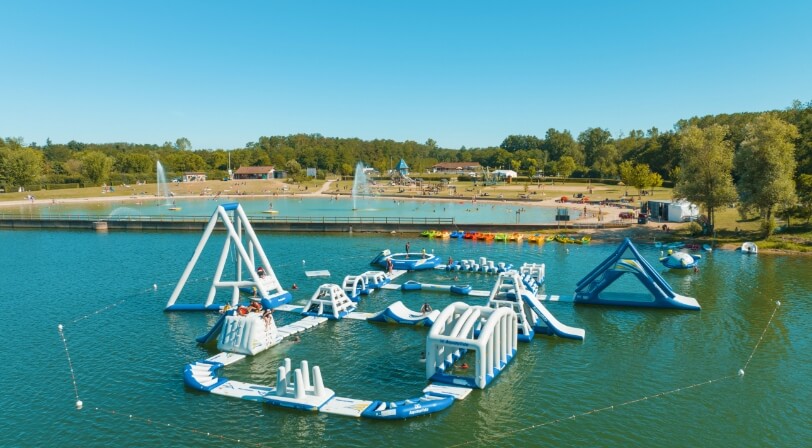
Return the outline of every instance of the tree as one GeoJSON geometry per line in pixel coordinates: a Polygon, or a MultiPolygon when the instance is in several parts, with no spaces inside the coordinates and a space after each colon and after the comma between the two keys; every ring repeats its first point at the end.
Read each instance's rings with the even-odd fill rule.
{"type": "Polygon", "coordinates": [[[568,177],[574,172],[577,167],[575,160],[570,156],[563,156],[556,164],[556,169],[558,174],[563,177],[568,177]]]}
{"type": "Polygon", "coordinates": [[[181,137],[176,140],[174,147],[176,150],[185,151],[191,150],[192,148],[191,142],[186,138],[185,137],[181,137]]]}
{"type": "Polygon", "coordinates": [[[611,133],[607,130],[599,128],[589,128],[578,135],[578,141],[583,149],[585,160],[584,165],[591,168],[595,162],[596,155],[604,150],[604,146],[611,144],[612,138],[611,133]]]}
{"type": "Polygon", "coordinates": [[[602,145],[596,149],[593,155],[593,161],[591,165],[591,168],[599,173],[602,177],[606,178],[614,176],[617,172],[617,162],[619,158],[617,149],[614,144],[609,143],[602,145]]]}
{"type": "Polygon", "coordinates": [[[766,221],[771,221],[773,210],[779,205],[789,206],[795,197],[795,184],[793,177],[796,165],[794,140],[798,137],[797,129],[792,125],[782,120],[775,115],[767,113],[759,116],[750,124],[746,126],[746,136],[734,160],[736,171],[739,176],[737,187],[740,199],[745,206],[758,209],[766,221]]]}
{"type": "Polygon", "coordinates": [[[86,151],[82,157],[82,175],[91,183],[97,185],[107,181],[109,179],[113,164],[113,159],[107,156],[103,153],[99,151],[86,151]]]}
{"type": "Polygon", "coordinates": [[[656,187],[662,185],[662,178],[658,173],[652,172],[647,164],[636,164],[630,161],[624,161],[619,166],[619,170],[621,181],[625,184],[633,187],[638,190],[638,194],[642,197],[642,190],[651,187],[656,187]]]}
{"type": "Polygon", "coordinates": [[[565,130],[560,132],[551,127],[547,132],[541,149],[548,153],[552,160],[559,160],[564,156],[569,156],[576,162],[576,167],[584,162],[584,155],[582,149],[574,139],[569,131],[565,130]]]}
{"type": "Polygon", "coordinates": [[[8,184],[16,186],[24,186],[39,178],[42,173],[44,165],[44,158],[41,151],[30,148],[20,148],[11,150],[4,149],[0,151],[0,177],[4,178],[8,184]]]}
{"type": "Polygon", "coordinates": [[[709,225],[713,228],[715,209],[731,203],[737,199],[731,172],[733,164],[733,150],[731,141],[724,140],[728,129],[723,126],[715,124],[703,129],[692,125],[681,130],[679,134],[679,144],[681,160],[679,179],[675,186],[674,195],[678,197],[683,197],[692,202],[699,204],[707,211],[709,225]]]}
{"type": "Polygon", "coordinates": [[[812,174],[799,174],[797,186],[797,192],[799,200],[799,211],[802,218],[806,218],[807,224],[812,216],[812,174]]]}

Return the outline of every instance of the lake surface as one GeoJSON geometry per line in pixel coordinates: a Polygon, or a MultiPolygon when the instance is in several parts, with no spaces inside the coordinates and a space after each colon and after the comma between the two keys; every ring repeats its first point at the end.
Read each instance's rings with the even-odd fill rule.
{"type": "MultiPolygon", "coordinates": [[[[303,197],[240,198],[239,201],[248,215],[285,218],[296,217],[379,217],[454,218],[456,223],[462,224],[483,223],[513,224],[540,223],[551,223],[555,221],[556,208],[467,200],[441,201],[370,198],[359,199],[354,211],[351,198],[342,196],[336,199],[327,196],[303,197]],[[273,214],[263,213],[271,209],[278,213],[273,214]]],[[[235,198],[211,199],[177,199],[169,202],[151,197],[137,200],[118,200],[110,202],[60,203],[27,204],[0,208],[0,213],[10,213],[37,216],[71,216],[84,215],[107,216],[210,216],[216,204],[221,203],[235,202],[235,198]],[[181,209],[177,211],[170,210],[170,205],[181,209]]],[[[570,211],[571,219],[576,219],[581,213],[576,205],[570,211]]]]}
{"type": "MultiPolygon", "coordinates": [[[[437,414],[405,421],[384,422],[281,409],[185,389],[181,374],[184,364],[216,354],[194,342],[217,318],[213,313],[163,313],[163,308],[201,236],[193,233],[125,233],[0,231],[2,256],[0,333],[3,343],[0,446],[207,446],[240,445],[368,447],[389,446],[809,446],[812,442],[810,379],[812,375],[810,258],[767,255],[750,256],[719,250],[703,258],[700,274],[665,272],[664,276],[678,292],[699,299],[701,312],[576,306],[570,303],[547,303],[548,308],[561,322],[586,329],[585,342],[538,336],[530,344],[520,344],[516,358],[492,384],[437,414]],[[76,411],[74,389],[63,344],[56,327],[62,322],[84,409],[76,411]],[[747,364],[745,376],[736,375],[747,364]]],[[[320,366],[326,385],[342,397],[396,400],[419,395],[426,383],[420,356],[428,329],[353,321],[328,322],[301,335],[300,343],[287,342],[226,368],[222,375],[230,379],[272,385],[280,361],[286,357],[320,366]]],[[[305,302],[321,282],[340,283],[344,276],[370,270],[369,261],[384,247],[401,252],[407,240],[399,236],[263,234],[259,237],[282,284],[298,284],[294,302],[305,302]],[[307,279],[304,270],[329,269],[331,278],[307,279]]],[[[455,259],[484,257],[509,263],[544,262],[547,266],[546,293],[572,294],[576,282],[612,252],[614,244],[541,245],[410,239],[412,248],[455,259]]],[[[436,310],[457,299],[445,295],[383,290],[361,300],[359,311],[378,311],[397,299],[416,310],[427,300],[436,310]]],[[[189,301],[206,293],[224,234],[217,234],[203,255],[207,261],[193,272],[184,295],[189,301]]],[[[396,281],[454,282],[445,272],[407,274],[396,281]]],[[[484,290],[492,284],[494,276],[460,273],[460,281],[484,290]]],[[[641,253],[655,266],[660,250],[640,242],[641,253]]],[[[299,318],[279,311],[280,325],[299,318]]],[[[621,286],[637,291],[634,281],[621,286]]],[[[485,299],[467,300],[480,305],[485,299]]]]}

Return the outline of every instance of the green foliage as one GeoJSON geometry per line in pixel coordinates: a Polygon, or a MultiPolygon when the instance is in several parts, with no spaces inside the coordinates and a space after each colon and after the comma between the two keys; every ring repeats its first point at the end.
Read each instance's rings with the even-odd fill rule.
{"type": "Polygon", "coordinates": [[[635,164],[630,161],[625,161],[620,164],[618,169],[621,180],[625,184],[633,187],[638,190],[638,194],[642,196],[642,190],[652,187],[656,187],[661,186],[663,181],[659,173],[652,172],[647,164],[635,164]]]}
{"type": "Polygon", "coordinates": [[[0,148],[0,178],[4,179],[7,184],[12,185],[16,187],[25,186],[37,180],[42,175],[44,164],[44,158],[41,152],[37,150],[29,148],[21,148],[16,145],[10,145],[5,148],[0,148]]]}
{"type": "Polygon", "coordinates": [[[761,221],[760,229],[762,233],[762,237],[766,239],[772,235],[775,231],[777,227],[776,221],[773,216],[768,218],[761,221]]]}
{"type": "Polygon", "coordinates": [[[703,129],[692,125],[684,128],[680,131],[679,142],[681,153],[680,177],[675,186],[674,192],[675,196],[684,198],[700,205],[707,211],[709,223],[713,228],[715,210],[733,202],[736,197],[731,171],[733,163],[733,150],[731,142],[725,140],[728,128],[715,124],[703,129]]]}
{"type": "Polygon", "coordinates": [[[772,114],[762,114],[746,127],[746,137],[735,157],[735,165],[739,180],[737,187],[742,204],[758,209],[767,220],[771,218],[775,208],[780,205],[787,207],[791,206],[795,197],[795,182],[793,177],[796,165],[794,141],[798,136],[797,128],[772,114]]]}
{"type": "Polygon", "coordinates": [[[99,151],[87,151],[82,156],[82,175],[92,184],[97,185],[109,180],[113,164],[113,159],[107,156],[103,153],[99,151]]]}
{"type": "Polygon", "coordinates": [[[555,168],[558,174],[562,177],[568,177],[574,172],[577,167],[575,160],[570,156],[564,156],[556,163],[555,168]]]}
{"type": "Polygon", "coordinates": [[[699,235],[703,232],[701,231],[703,230],[701,225],[695,221],[691,221],[689,224],[688,229],[691,235],[699,235]]]}

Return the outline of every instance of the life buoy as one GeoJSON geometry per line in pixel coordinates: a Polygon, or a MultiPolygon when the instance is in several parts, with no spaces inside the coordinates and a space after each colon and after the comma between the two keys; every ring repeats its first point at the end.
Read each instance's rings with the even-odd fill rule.
{"type": "Polygon", "coordinates": [[[241,315],[247,315],[248,313],[248,309],[245,307],[242,306],[238,308],[238,313],[241,315]]]}

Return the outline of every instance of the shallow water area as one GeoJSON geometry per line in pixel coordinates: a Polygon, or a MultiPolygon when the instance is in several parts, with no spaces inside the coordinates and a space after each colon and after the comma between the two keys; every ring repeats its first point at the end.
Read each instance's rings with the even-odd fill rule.
{"type": "MultiPolygon", "coordinates": [[[[700,312],[580,306],[550,302],[544,304],[561,322],[587,330],[584,343],[538,335],[532,343],[519,345],[519,353],[492,385],[439,413],[406,421],[384,422],[281,409],[185,389],[181,375],[182,365],[217,353],[193,342],[216,321],[216,313],[166,313],[162,310],[201,236],[195,233],[159,233],[0,231],[4,273],[0,278],[0,299],[7,311],[0,320],[8,358],[3,367],[4,393],[0,397],[0,441],[7,446],[81,445],[202,446],[242,445],[279,446],[530,446],[549,445],[620,446],[806,446],[812,438],[809,379],[812,375],[811,283],[807,258],[719,251],[703,256],[700,273],[666,271],[658,264],[659,250],[642,242],[636,245],[678,293],[699,299],[700,312]],[[62,323],[83,409],[78,411],[65,349],[56,327],[62,323]]],[[[580,245],[495,243],[362,235],[260,234],[260,240],[282,285],[297,284],[293,302],[303,304],[322,282],[340,283],[344,276],[374,269],[368,262],[383,248],[400,253],[408,240],[412,249],[456,260],[482,257],[518,265],[524,262],[547,263],[546,294],[572,294],[576,283],[614,250],[614,244],[580,245]],[[305,270],[330,270],[330,278],[307,278],[305,270]]],[[[326,385],[340,396],[362,399],[398,400],[419,395],[426,382],[420,356],[428,329],[348,320],[324,324],[301,334],[301,343],[284,342],[257,356],[227,367],[222,374],[229,379],[272,385],[280,361],[289,356],[296,365],[302,358],[321,368],[326,385]]],[[[456,300],[482,305],[486,298],[464,298],[437,293],[382,290],[360,300],[359,311],[377,312],[398,299],[414,310],[427,301],[437,310],[456,300]]],[[[207,294],[224,234],[213,236],[181,299],[192,302],[207,294]]],[[[412,279],[427,283],[470,284],[477,289],[490,289],[494,275],[432,271],[405,274],[397,283],[412,279]]],[[[279,325],[298,319],[295,314],[276,312],[279,325]]],[[[625,281],[615,287],[640,291],[635,281],[625,281]]],[[[210,215],[212,201],[201,201],[207,210],[199,215],[210,215]]]]}
{"type": "MultiPolygon", "coordinates": [[[[148,216],[177,217],[189,216],[208,217],[217,204],[239,201],[247,214],[265,219],[285,219],[293,217],[319,218],[323,217],[354,218],[386,217],[390,218],[453,219],[456,224],[490,223],[509,224],[554,223],[556,208],[500,202],[461,200],[421,200],[415,199],[363,197],[356,198],[355,210],[352,198],[343,196],[336,198],[328,196],[270,196],[266,198],[179,198],[166,202],[163,198],[149,197],[103,201],[25,204],[0,208],[0,213],[18,214],[47,217],[92,215],[97,218],[115,216],[119,218],[148,216]]],[[[572,206],[570,213],[573,220],[580,216],[577,206],[572,206]]]]}

